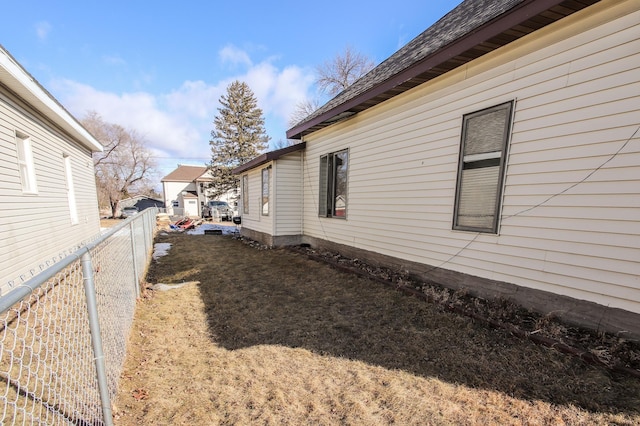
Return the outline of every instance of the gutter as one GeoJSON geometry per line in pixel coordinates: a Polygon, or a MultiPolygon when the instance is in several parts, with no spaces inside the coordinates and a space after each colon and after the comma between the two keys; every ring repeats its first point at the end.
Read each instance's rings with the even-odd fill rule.
{"type": "MultiPolygon", "coordinates": [[[[433,69],[502,33],[562,3],[564,0],[525,0],[503,13],[483,23],[470,31],[392,75],[387,78],[375,83],[363,92],[346,99],[328,110],[290,129],[286,133],[287,139],[300,139],[305,135],[313,132],[312,128],[316,126],[326,127],[338,121],[383,102],[404,92],[418,85],[418,83],[404,89],[398,87],[412,79],[433,69]],[[390,95],[376,102],[375,98],[386,93],[390,95]],[[371,105],[362,107],[366,102],[371,105]],[[391,93],[396,89],[397,93],[391,93]]],[[[376,67],[372,72],[378,69],[397,54],[400,61],[406,53],[399,54],[400,50],[376,67]]],[[[356,91],[358,82],[345,90],[356,91]]],[[[446,74],[447,70],[437,75],[446,74]]],[[[434,27],[430,26],[425,32],[434,27]]],[[[423,33],[414,39],[420,38],[423,33]]],[[[450,12],[442,20],[447,18],[450,12]]],[[[333,102],[329,101],[325,106],[333,102]]]]}

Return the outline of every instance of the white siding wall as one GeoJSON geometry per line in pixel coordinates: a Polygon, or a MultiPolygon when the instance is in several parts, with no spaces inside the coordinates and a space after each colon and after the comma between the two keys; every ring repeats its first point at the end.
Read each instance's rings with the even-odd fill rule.
{"type": "MultiPolygon", "coordinates": [[[[242,226],[252,230],[272,235],[274,235],[274,219],[273,206],[270,206],[269,216],[262,216],[262,170],[274,163],[268,163],[248,171],[249,179],[249,214],[244,214],[241,208],[240,213],[242,217],[242,226]]],[[[273,197],[273,175],[276,174],[272,172],[272,176],[270,180],[270,196],[273,197]]]]}
{"type": "Polygon", "coordinates": [[[26,110],[4,92],[0,91],[0,237],[0,288],[4,287],[7,282],[32,269],[37,272],[40,265],[99,233],[100,229],[94,170],[90,152],[51,128],[31,112],[26,110]],[[28,135],[31,141],[37,184],[37,194],[23,194],[19,175],[15,137],[16,131],[28,135]],[[72,225],[66,187],[64,155],[69,155],[72,170],[79,223],[72,225]]]}
{"type": "MultiPolygon", "coordinates": [[[[169,214],[182,215],[186,214],[185,211],[185,201],[182,195],[182,191],[196,191],[197,187],[194,182],[181,182],[167,181],[163,183],[163,189],[165,201],[165,206],[169,214]],[[179,207],[173,207],[173,201],[179,201],[179,207]]],[[[197,216],[199,213],[199,209],[194,215],[197,216]]]]}
{"type": "Polygon", "coordinates": [[[301,152],[294,152],[279,158],[274,162],[273,175],[275,194],[273,194],[275,214],[275,236],[296,235],[302,234],[302,187],[301,152]]]}
{"type": "Polygon", "coordinates": [[[640,14],[637,1],[603,2],[446,76],[306,138],[307,146],[304,161],[304,234],[400,258],[552,292],[640,313],[640,138],[630,139],[640,124],[640,14]],[[462,115],[517,98],[499,236],[451,230],[462,115]],[[317,216],[319,156],[349,147],[347,220],[323,218],[317,216]]]}

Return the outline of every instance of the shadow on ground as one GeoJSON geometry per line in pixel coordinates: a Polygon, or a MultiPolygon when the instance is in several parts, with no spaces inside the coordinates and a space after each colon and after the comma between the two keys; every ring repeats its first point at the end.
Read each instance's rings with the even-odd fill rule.
{"type": "Polygon", "coordinates": [[[517,398],[543,401],[558,405],[573,404],[589,411],[638,414],[640,404],[640,381],[629,377],[615,376],[606,370],[588,365],[579,360],[513,337],[503,331],[491,329],[468,318],[444,311],[441,307],[418,300],[375,282],[342,272],[287,250],[261,250],[227,236],[195,236],[180,238],[167,236],[174,246],[168,258],[152,268],[151,279],[160,279],[170,271],[182,280],[200,280],[200,291],[206,307],[210,331],[216,344],[232,350],[258,345],[282,345],[294,348],[304,348],[319,354],[356,360],[390,369],[399,369],[423,377],[436,377],[447,382],[499,391],[517,398]]]}

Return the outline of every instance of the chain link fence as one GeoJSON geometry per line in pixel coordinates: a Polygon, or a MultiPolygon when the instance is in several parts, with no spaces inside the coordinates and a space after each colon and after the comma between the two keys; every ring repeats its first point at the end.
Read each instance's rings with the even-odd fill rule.
{"type": "Polygon", "coordinates": [[[151,256],[157,209],[147,209],[117,226],[27,281],[14,287],[12,291],[0,298],[0,425],[29,424],[56,425],[112,425],[111,401],[117,393],[119,379],[125,358],[128,337],[133,321],[136,301],[140,290],[139,285],[151,256]]]}

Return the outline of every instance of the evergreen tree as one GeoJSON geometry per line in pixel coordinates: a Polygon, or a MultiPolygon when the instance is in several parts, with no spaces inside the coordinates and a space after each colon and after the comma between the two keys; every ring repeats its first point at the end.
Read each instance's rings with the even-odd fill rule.
{"type": "Polygon", "coordinates": [[[234,168],[254,158],[267,149],[270,138],[265,132],[263,113],[261,109],[257,107],[257,100],[254,94],[247,84],[236,80],[227,87],[227,94],[220,97],[221,107],[217,109],[219,113],[214,119],[215,128],[211,133],[212,138],[210,142],[212,153],[212,160],[208,167],[212,171],[213,181],[210,186],[211,195],[216,198],[230,190],[238,187],[239,179],[231,173],[234,168]]]}

